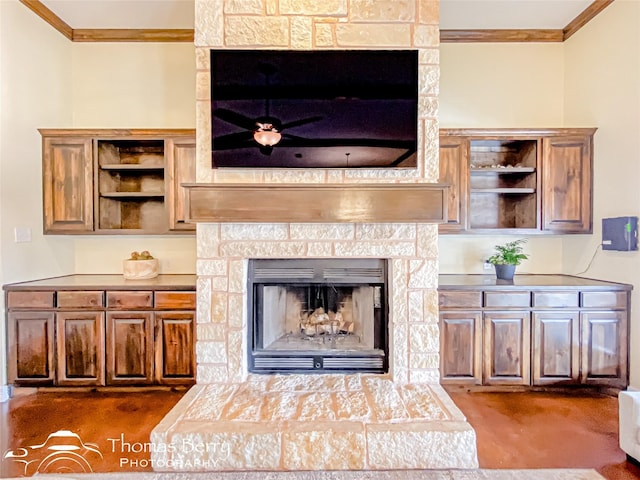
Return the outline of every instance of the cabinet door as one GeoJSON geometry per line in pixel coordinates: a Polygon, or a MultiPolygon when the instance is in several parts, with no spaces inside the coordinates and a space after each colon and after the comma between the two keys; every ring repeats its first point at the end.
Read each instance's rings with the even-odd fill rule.
{"type": "Polygon", "coordinates": [[[195,138],[190,137],[188,138],[176,138],[167,140],[167,167],[168,171],[167,180],[167,185],[169,213],[169,221],[170,229],[176,230],[195,231],[195,224],[186,223],[187,213],[187,191],[180,185],[183,183],[193,183],[196,179],[196,147],[195,138]]]}
{"type": "Polygon", "coordinates": [[[54,312],[10,312],[8,316],[8,382],[20,385],[52,385],[54,380],[54,354],[53,350],[54,334],[54,312]]]}
{"type": "Polygon", "coordinates": [[[448,212],[448,220],[446,224],[440,224],[438,229],[441,233],[460,231],[466,228],[467,205],[468,201],[469,147],[468,139],[461,137],[455,137],[441,136],[439,152],[439,183],[449,183],[448,212]]]}
{"type": "Polygon", "coordinates": [[[91,138],[43,137],[43,191],[44,233],[76,233],[93,231],[93,170],[92,147],[91,138]]]}
{"type": "Polygon", "coordinates": [[[582,312],[581,317],[582,340],[581,373],[581,383],[604,385],[623,388],[627,386],[628,371],[627,360],[627,313],[619,311],[604,311],[600,312],[582,312]]]}
{"type": "Polygon", "coordinates": [[[592,233],[592,136],[570,136],[568,137],[552,137],[543,139],[543,194],[542,199],[543,221],[543,229],[555,233],[592,233]]]}
{"type": "Polygon", "coordinates": [[[483,320],[484,326],[484,383],[490,385],[528,385],[530,381],[530,314],[526,311],[505,311],[501,312],[485,312],[483,320]]]}
{"type": "Polygon", "coordinates": [[[195,312],[182,312],[168,312],[156,313],[156,332],[155,357],[156,381],[163,384],[188,384],[193,383],[195,376],[195,359],[194,344],[195,312]]]}
{"type": "Polygon", "coordinates": [[[108,312],[106,318],[107,325],[106,342],[106,379],[107,385],[126,384],[149,384],[153,382],[153,312],[108,312]]]}
{"type": "Polygon", "coordinates": [[[442,383],[482,384],[482,366],[481,362],[482,348],[482,314],[479,310],[468,312],[441,312],[440,319],[441,353],[440,357],[441,379],[442,383]]]}
{"type": "Polygon", "coordinates": [[[534,385],[542,385],[554,383],[570,384],[579,382],[579,315],[577,311],[533,312],[533,335],[532,372],[534,385]]]}
{"type": "Polygon", "coordinates": [[[81,386],[96,385],[104,385],[104,314],[100,312],[79,312],[57,312],[56,317],[57,347],[57,385],[77,385],[81,386]]]}

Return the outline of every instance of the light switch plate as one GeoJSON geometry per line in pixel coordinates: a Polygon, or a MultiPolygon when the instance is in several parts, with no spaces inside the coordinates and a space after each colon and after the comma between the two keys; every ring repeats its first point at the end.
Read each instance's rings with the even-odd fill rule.
{"type": "Polygon", "coordinates": [[[14,239],[16,243],[24,243],[31,242],[31,229],[28,227],[14,227],[14,239]]]}

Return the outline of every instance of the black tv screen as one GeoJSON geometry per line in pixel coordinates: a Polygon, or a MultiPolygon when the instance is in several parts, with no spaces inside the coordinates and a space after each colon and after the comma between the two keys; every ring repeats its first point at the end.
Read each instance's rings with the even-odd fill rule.
{"type": "Polygon", "coordinates": [[[211,50],[212,167],[279,168],[415,168],[417,164],[417,138],[418,54],[416,50],[341,50],[319,51],[245,50],[211,50]]]}

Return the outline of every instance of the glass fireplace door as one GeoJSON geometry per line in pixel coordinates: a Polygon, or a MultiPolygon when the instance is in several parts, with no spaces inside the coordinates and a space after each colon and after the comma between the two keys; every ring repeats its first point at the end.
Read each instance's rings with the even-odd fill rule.
{"type": "Polygon", "coordinates": [[[384,260],[357,259],[353,260],[315,259],[287,260],[252,260],[250,267],[250,309],[253,319],[250,335],[250,371],[268,373],[297,371],[324,372],[351,372],[356,371],[379,372],[387,371],[387,345],[386,264],[384,260]]]}

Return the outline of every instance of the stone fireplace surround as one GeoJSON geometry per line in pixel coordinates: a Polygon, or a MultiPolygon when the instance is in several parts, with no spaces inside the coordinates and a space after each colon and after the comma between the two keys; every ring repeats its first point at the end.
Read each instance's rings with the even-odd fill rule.
{"type": "MultiPolygon", "coordinates": [[[[196,343],[197,383],[152,432],[152,460],[155,470],[315,470],[449,468],[477,468],[475,432],[439,385],[439,342],[437,288],[438,270],[437,225],[411,222],[325,223],[243,223],[231,222],[197,224],[197,322],[196,343]],[[385,258],[389,265],[389,375],[254,375],[247,372],[247,263],[252,258],[385,258]]],[[[438,1],[429,0],[196,0],[197,116],[197,182],[213,184],[389,184],[437,182],[438,174],[438,1]],[[208,49],[212,48],[410,48],[419,50],[419,117],[418,168],[409,170],[212,170],[210,164],[210,106],[208,49]]]]}

